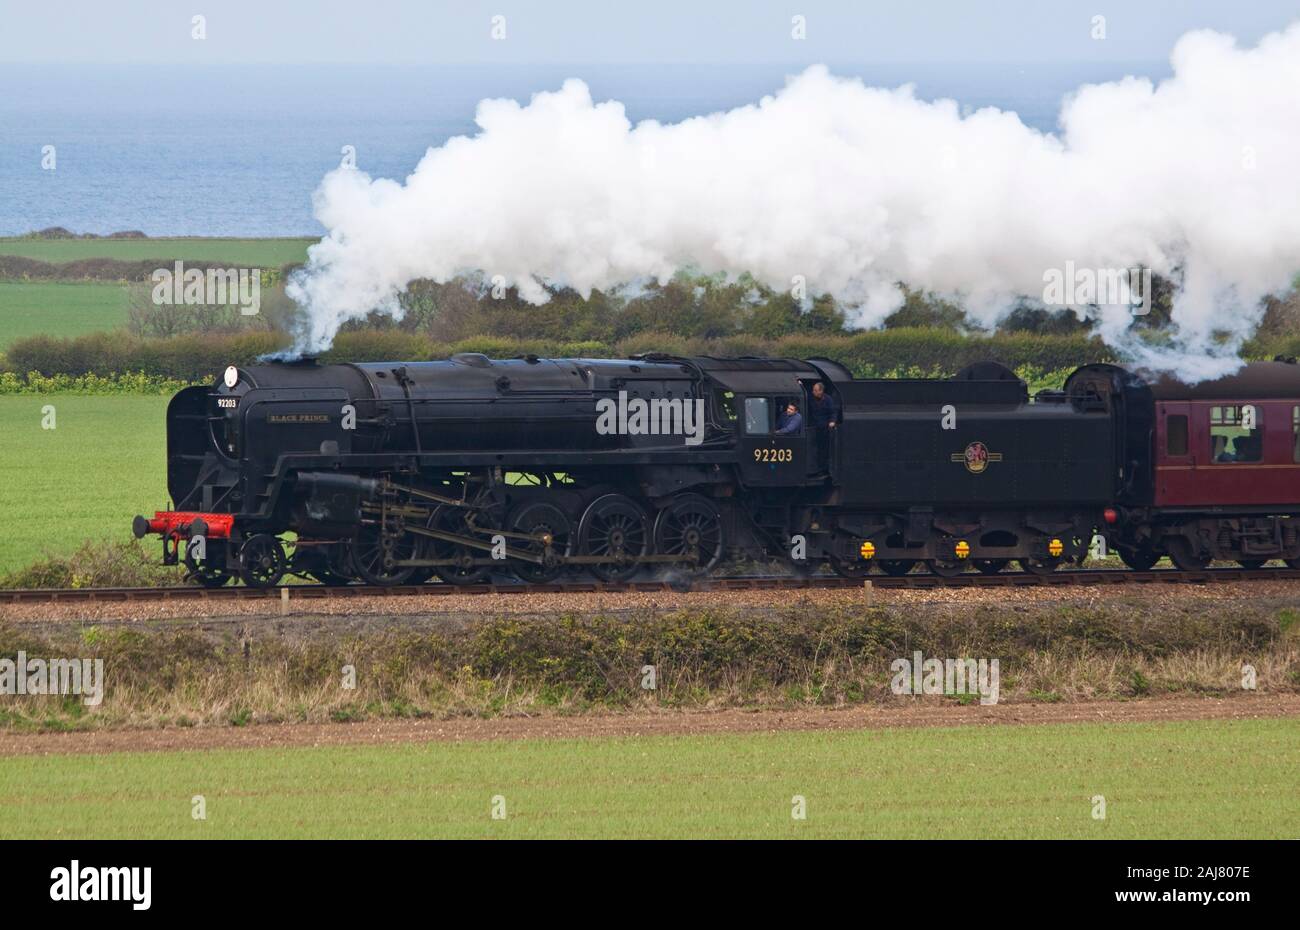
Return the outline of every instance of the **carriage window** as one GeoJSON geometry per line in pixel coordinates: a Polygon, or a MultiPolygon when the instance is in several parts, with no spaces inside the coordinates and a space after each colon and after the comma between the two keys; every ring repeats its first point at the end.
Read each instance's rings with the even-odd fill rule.
{"type": "Polygon", "coordinates": [[[1300,462],[1300,405],[1293,407],[1293,462],[1300,462]]]}
{"type": "Polygon", "coordinates": [[[750,435],[765,435],[769,433],[771,428],[771,423],[769,411],[769,402],[767,398],[753,397],[745,399],[745,434],[750,435]]]}
{"type": "Polygon", "coordinates": [[[1167,417],[1166,426],[1166,453],[1170,456],[1183,456],[1187,454],[1188,446],[1188,417],[1184,415],[1173,415],[1167,417]]]}
{"type": "Polygon", "coordinates": [[[1210,408],[1211,460],[1216,463],[1251,462],[1261,462],[1263,436],[1262,412],[1259,407],[1250,405],[1234,405],[1230,406],[1214,406],[1210,408]],[[1253,410],[1253,424],[1250,420],[1249,410],[1253,410]]]}

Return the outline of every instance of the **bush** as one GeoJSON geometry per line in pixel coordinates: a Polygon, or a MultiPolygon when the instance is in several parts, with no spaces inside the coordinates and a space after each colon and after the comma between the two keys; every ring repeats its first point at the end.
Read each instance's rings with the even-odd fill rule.
{"type": "Polygon", "coordinates": [[[119,542],[98,542],[87,540],[72,554],[62,556],[46,555],[27,566],[0,577],[0,589],[65,589],[99,587],[144,587],[178,585],[185,574],[173,567],[162,567],[157,552],[147,553],[139,541],[119,542]]]}

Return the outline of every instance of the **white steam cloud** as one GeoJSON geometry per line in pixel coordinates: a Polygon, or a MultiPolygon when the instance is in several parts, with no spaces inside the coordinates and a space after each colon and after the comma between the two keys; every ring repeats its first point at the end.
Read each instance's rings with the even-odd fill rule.
{"type": "Polygon", "coordinates": [[[414,278],[444,281],[472,269],[501,276],[535,304],[548,299],[542,283],[566,284],[585,294],[649,276],[665,281],[683,266],[732,275],[748,272],[774,289],[787,290],[800,275],[810,294],[829,292],[852,308],[856,324],[874,326],[901,304],[899,283],[961,298],[974,320],[987,324],[1009,311],[1016,295],[1043,296],[1048,269],[1146,267],[1177,280],[1174,339],[1157,349],[1137,341],[1127,305],[1096,309],[1102,335],[1141,365],[1196,380],[1233,370],[1238,348],[1259,323],[1261,297],[1286,290],[1300,267],[1300,27],[1298,23],[1243,50],[1228,36],[1204,30],[1184,35],[1172,51],[1173,76],[1158,84],[1135,78],[1081,88],[1062,103],[1059,135],[1030,130],[1014,114],[990,108],[965,114],[953,100],[919,101],[910,87],[876,89],[813,66],[756,104],[666,125],[649,120],[633,127],[618,102],[594,103],[585,84],[575,79],[522,105],[512,100],[484,100],[476,112],[480,132],[429,150],[405,185],[346,168],[327,174],[315,196],[315,214],[329,231],[289,290],[304,311],[297,347],[304,352],[327,348],[340,324],[376,309],[397,312],[396,297],[414,278]]]}

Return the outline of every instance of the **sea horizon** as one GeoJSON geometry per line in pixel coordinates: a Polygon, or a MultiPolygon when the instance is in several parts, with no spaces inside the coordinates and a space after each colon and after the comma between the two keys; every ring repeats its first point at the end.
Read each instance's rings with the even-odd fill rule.
{"type": "MultiPolygon", "coordinates": [[[[633,124],[649,118],[667,123],[757,102],[809,65],[789,62],[719,64],[577,62],[572,64],[296,65],[189,66],[105,64],[0,64],[0,236],[18,236],[57,225],[83,235],[138,230],[150,236],[318,237],[325,231],[312,215],[312,195],[324,174],[339,164],[344,146],[355,147],[357,167],[373,176],[404,180],[429,148],[477,131],[473,115],[480,99],[507,97],[523,102],[574,77],[587,81],[595,101],[619,100],[633,124]],[[42,167],[46,146],[54,146],[55,169],[42,167]]],[[[911,83],[920,99],[955,99],[966,113],[990,106],[1016,113],[1023,123],[1043,133],[1055,133],[1062,100],[1079,86],[1134,75],[1159,80],[1171,73],[1167,62],[829,62],[830,72],[887,88],[911,83]]]]}

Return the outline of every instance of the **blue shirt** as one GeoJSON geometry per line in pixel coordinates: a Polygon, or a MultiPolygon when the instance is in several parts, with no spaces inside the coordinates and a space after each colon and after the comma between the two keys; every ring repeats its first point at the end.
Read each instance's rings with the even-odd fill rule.
{"type": "Polygon", "coordinates": [[[786,435],[798,433],[802,426],[802,416],[797,412],[786,417],[783,416],[783,420],[776,432],[777,435],[786,435]]]}

